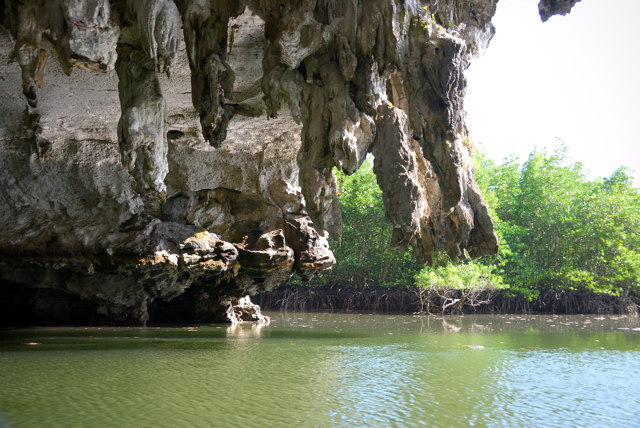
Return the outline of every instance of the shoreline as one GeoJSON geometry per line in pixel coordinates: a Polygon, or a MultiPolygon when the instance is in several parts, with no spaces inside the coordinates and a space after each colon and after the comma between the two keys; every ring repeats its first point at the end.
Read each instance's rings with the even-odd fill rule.
{"type": "Polygon", "coordinates": [[[577,315],[582,314],[607,315],[626,315],[637,316],[640,312],[640,296],[635,294],[617,296],[586,291],[561,292],[553,290],[548,290],[532,301],[514,294],[513,290],[501,289],[460,290],[409,287],[395,288],[388,288],[376,286],[354,287],[333,284],[320,286],[281,285],[270,291],[261,293],[251,297],[251,301],[267,311],[316,312],[357,312],[407,314],[549,314],[577,315]]]}

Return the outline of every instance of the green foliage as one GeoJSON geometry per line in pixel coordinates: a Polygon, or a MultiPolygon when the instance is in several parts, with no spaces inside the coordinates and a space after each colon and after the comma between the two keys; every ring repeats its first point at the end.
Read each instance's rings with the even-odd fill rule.
{"type": "Polygon", "coordinates": [[[534,298],[547,289],[562,291],[585,290],[613,294],[640,290],[639,273],[640,248],[637,231],[640,226],[640,194],[632,185],[632,178],[625,169],[619,169],[608,179],[589,180],[584,176],[581,163],[569,163],[564,147],[560,147],[552,154],[535,150],[521,167],[511,159],[499,166],[481,157],[477,158],[479,183],[492,207],[498,232],[504,247],[495,264],[513,289],[530,298],[534,298]]]}
{"type": "Polygon", "coordinates": [[[415,285],[421,287],[464,289],[508,287],[511,292],[533,299],[549,290],[566,291],[581,290],[618,295],[630,292],[640,292],[640,193],[633,185],[633,179],[628,170],[621,168],[605,179],[590,180],[584,175],[581,163],[570,163],[562,146],[553,153],[535,150],[522,165],[512,157],[499,164],[486,157],[482,152],[475,151],[475,176],[489,207],[501,243],[499,255],[454,265],[441,258],[437,267],[418,267],[411,253],[392,250],[387,245],[392,230],[385,218],[381,192],[377,184],[370,158],[352,176],[336,173],[343,214],[344,225],[342,242],[331,241],[337,262],[333,269],[315,280],[320,282],[358,286],[378,285],[390,287],[415,285]]]}
{"type": "Polygon", "coordinates": [[[459,290],[474,289],[498,289],[507,287],[501,276],[495,273],[495,267],[471,261],[463,264],[453,264],[449,263],[444,266],[434,267],[424,267],[415,277],[415,284],[420,287],[424,287],[447,288],[459,290]]]}
{"type": "Polygon", "coordinates": [[[413,283],[413,276],[420,268],[410,251],[398,251],[387,247],[391,234],[391,228],[385,218],[381,191],[376,180],[371,159],[367,159],[354,175],[348,176],[336,171],[337,181],[343,216],[343,233],[341,241],[332,240],[330,244],[335,254],[337,262],[333,269],[322,276],[321,281],[348,284],[359,287],[371,285],[392,286],[406,285],[413,283]]]}
{"type": "MultiPolygon", "coordinates": [[[[434,26],[437,30],[446,31],[443,25],[439,23],[438,19],[434,13],[430,13],[429,6],[423,6],[422,8],[424,11],[424,16],[420,17],[419,22],[421,26],[424,30],[428,30],[430,26],[434,26]]],[[[456,26],[453,24],[446,25],[450,28],[454,28],[456,26]]]]}

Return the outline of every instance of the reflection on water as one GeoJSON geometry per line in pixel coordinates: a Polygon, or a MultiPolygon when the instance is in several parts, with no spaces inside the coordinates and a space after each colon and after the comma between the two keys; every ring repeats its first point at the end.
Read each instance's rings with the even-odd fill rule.
{"type": "Polygon", "coordinates": [[[168,328],[61,328],[6,330],[0,332],[0,412],[12,427],[73,427],[78,426],[125,427],[199,427],[262,424],[269,426],[564,426],[640,426],[640,322],[639,318],[578,316],[487,316],[441,317],[275,313],[269,327],[247,324],[231,327],[221,325],[168,328]]]}
{"type": "Polygon", "coordinates": [[[265,328],[265,325],[261,323],[244,323],[232,326],[226,327],[226,337],[230,339],[241,340],[255,339],[260,338],[263,328],[265,328]]]}

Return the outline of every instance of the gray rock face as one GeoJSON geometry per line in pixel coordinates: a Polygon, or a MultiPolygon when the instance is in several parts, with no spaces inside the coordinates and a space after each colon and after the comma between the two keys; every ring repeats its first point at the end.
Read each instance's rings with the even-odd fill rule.
{"type": "Polygon", "coordinates": [[[539,4],[539,13],[541,18],[544,23],[552,16],[557,14],[560,15],[564,15],[568,14],[576,3],[581,0],[541,0],[539,4]]]}
{"type": "MultiPolygon", "coordinates": [[[[341,215],[332,168],[352,174],[372,152],[388,218],[394,227],[393,246],[413,248],[419,260],[429,261],[434,251],[445,250],[454,258],[496,252],[497,244],[485,203],[474,184],[464,117],[465,67],[489,44],[497,0],[445,1],[352,0],[348,1],[126,0],[7,0],[1,3],[5,26],[0,28],[0,221],[0,299],[9,310],[30,312],[38,322],[229,321],[262,317],[244,296],[275,287],[296,272],[306,277],[335,263],[327,242],[328,233],[341,234],[341,215]],[[96,317],[63,316],[62,307],[74,311],[83,306],[96,317]]],[[[564,12],[562,7],[544,11],[564,12]]]]}

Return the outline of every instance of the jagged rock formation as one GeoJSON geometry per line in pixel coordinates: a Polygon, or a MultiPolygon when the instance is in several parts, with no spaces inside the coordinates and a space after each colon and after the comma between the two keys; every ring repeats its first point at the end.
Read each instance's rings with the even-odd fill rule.
{"type": "MultiPolygon", "coordinates": [[[[352,174],[372,152],[388,218],[394,228],[392,245],[413,248],[420,261],[428,262],[435,250],[445,250],[454,258],[495,252],[497,244],[487,209],[473,179],[463,105],[466,82],[463,73],[471,58],[486,47],[494,32],[491,22],[498,1],[302,0],[46,0],[5,0],[1,5],[5,24],[0,29],[0,94],[3,106],[0,121],[0,260],[2,313],[25,313],[25,322],[123,322],[261,319],[260,312],[243,297],[274,287],[296,272],[306,277],[335,263],[327,242],[327,233],[340,234],[341,219],[332,167],[352,174]]],[[[543,0],[540,13],[566,12],[566,6],[543,0]]]]}
{"type": "Polygon", "coordinates": [[[538,7],[540,16],[543,22],[546,22],[551,16],[556,15],[564,15],[568,14],[576,3],[581,0],[541,0],[538,7]]]}

